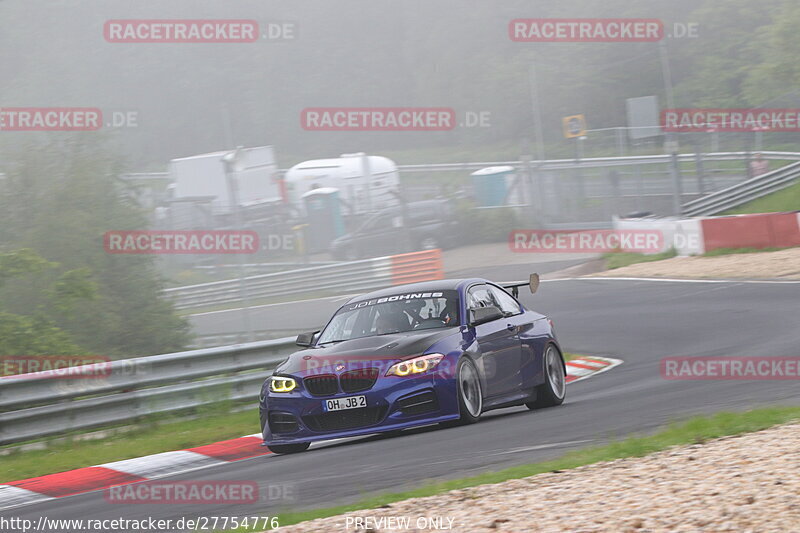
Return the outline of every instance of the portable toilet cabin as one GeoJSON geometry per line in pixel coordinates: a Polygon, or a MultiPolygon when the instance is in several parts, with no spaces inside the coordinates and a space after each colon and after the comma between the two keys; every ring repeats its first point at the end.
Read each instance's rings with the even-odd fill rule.
{"type": "Polygon", "coordinates": [[[471,174],[475,200],[477,205],[483,207],[502,206],[507,204],[510,186],[515,174],[515,168],[511,166],[497,166],[495,167],[487,167],[476,171],[471,174]]]}
{"type": "Polygon", "coordinates": [[[363,153],[345,154],[338,158],[305,161],[290,168],[284,176],[287,196],[291,204],[299,208],[303,207],[302,196],[313,189],[333,187],[339,190],[339,199],[346,215],[359,215],[369,213],[399,205],[399,173],[393,160],[379,156],[369,156],[363,153]]]}
{"type": "Polygon", "coordinates": [[[305,232],[306,248],[311,254],[325,251],[329,248],[332,241],[346,232],[342,216],[338,189],[331,187],[324,187],[311,190],[302,195],[302,200],[307,216],[308,225],[305,232]]]}

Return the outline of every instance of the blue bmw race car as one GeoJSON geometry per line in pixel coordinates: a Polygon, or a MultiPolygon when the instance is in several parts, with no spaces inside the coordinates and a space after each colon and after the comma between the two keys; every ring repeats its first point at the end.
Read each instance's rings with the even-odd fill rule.
{"type": "Polygon", "coordinates": [[[557,405],[564,401],[566,386],[564,359],[549,318],[524,307],[515,297],[520,286],[529,286],[534,293],[538,286],[538,276],[534,273],[528,281],[497,285],[485,279],[442,280],[391,287],[355,297],[340,308],[322,331],[299,335],[296,343],[306,349],[296,352],[278,366],[272,376],[265,381],[260,397],[260,417],[264,442],[275,454],[305,451],[313,441],[393,431],[434,423],[453,424],[476,423],[484,411],[523,404],[532,409],[557,405]]]}

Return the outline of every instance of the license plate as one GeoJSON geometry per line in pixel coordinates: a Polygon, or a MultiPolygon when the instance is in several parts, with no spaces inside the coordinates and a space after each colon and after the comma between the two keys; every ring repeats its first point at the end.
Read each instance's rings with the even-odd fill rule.
{"type": "Polygon", "coordinates": [[[323,403],[323,407],[325,411],[335,411],[365,407],[367,406],[366,396],[355,396],[343,398],[325,400],[323,403]]]}

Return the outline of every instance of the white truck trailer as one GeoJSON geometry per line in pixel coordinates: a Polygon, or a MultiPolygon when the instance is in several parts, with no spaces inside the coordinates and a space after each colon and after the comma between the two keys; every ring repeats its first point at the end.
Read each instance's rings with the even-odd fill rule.
{"type": "Polygon", "coordinates": [[[284,200],[277,164],[272,146],[258,147],[208,153],[170,160],[169,172],[174,198],[208,198],[217,214],[229,213],[234,205],[230,197],[226,174],[226,164],[222,158],[229,153],[229,169],[238,187],[237,197],[239,205],[249,205],[272,202],[279,202],[284,200]]]}
{"type": "Polygon", "coordinates": [[[312,189],[321,188],[335,188],[339,190],[339,197],[344,205],[344,212],[350,215],[356,215],[373,212],[400,204],[398,196],[400,184],[399,173],[393,160],[379,156],[369,156],[363,153],[345,154],[338,158],[305,161],[290,168],[284,176],[288,199],[293,206],[302,209],[302,196],[312,189]]]}

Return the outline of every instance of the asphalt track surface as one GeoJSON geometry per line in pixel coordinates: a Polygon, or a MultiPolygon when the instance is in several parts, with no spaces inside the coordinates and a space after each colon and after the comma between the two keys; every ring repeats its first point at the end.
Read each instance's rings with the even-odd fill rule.
{"type": "Polygon", "coordinates": [[[604,442],[615,437],[652,431],[670,421],[696,414],[745,409],[765,405],[800,405],[800,388],[795,381],[673,381],[660,378],[659,359],[670,356],[800,356],[800,284],[776,283],[581,280],[545,281],[537,295],[522,295],[522,302],[552,317],[565,350],[620,358],[626,362],[611,371],[569,386],[564,406],[532,412],[520,407],[487,413],[479,424],[451,429],[422,428],[394,437],[370,437],[313,446],[305,453],[286,456],[264,456],[166,478],[160,480],[257,480],[264,494],[281,489],[287,497],[252,505],[116,505],[105,502],[102,491],[67,497],[0,512],[0,516],[30,518],[171,518],[207,516],[241,516],[347,503],[381,491],[393,492],[417,486],[426,481],[461,477],[555,457],[567,450],[604,442]]]}

